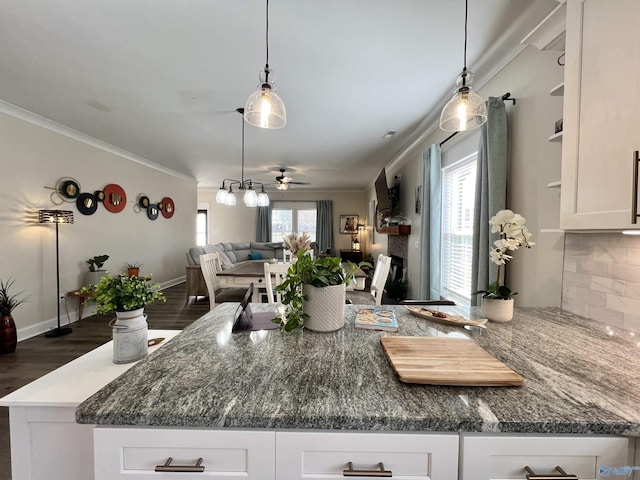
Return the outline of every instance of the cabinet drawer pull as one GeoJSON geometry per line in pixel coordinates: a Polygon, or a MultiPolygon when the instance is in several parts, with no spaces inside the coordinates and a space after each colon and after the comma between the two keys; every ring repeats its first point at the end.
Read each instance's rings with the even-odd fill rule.
{"type": "Polygon", "coordinates": [[[633,178],[632,201],[632,215],[631,224],[637,224],[638,214],[638,201],[639,179],[638,179],[640,159],[639,151],[634,151],[633,174],[633,178]]]}
{"type": "Polygon", "coordinates": [[[560,473],[544,474],[537,474],[531,470],[531,468],[525,465],[524,469],[527,473],[526,478],[528,480],[556,480],[560,479],[571,480],[579,480],[577,476],[573,474],[568,474],[560,467],[556,465],[555,470],[560,473]]]}
{"type": "Polygon", "coordinates": [[[204,458],[198,458],[195,465],[172,465],[173,458],[169,456],[163,465],[157,465],[155,468],[155,472],[204,472],[205,468],[202,464],[204,458]]]}
{"type": "Polygon", "coordinates": [[[377,463],[379,469],[375,470],[365,470],[359,469],[357,470],[353,469],[353,463],[348,461],[347,465],[347,469],[343,470],[343,476],[348,477],[360,477],[364,476],[375,477],[392,477],[392,471],[384,469],[384,466],[382,462],[377,463]]]}

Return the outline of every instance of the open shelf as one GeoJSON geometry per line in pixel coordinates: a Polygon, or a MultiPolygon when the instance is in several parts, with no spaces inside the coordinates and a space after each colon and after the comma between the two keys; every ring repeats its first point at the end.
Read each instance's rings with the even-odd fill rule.
{"type": "Polygon", "coordinates": [[[549,137],[549,141],[552,142],[561,142],[563,133],[562,131],[559,132],[549,137]]]}
{"type": "Polygon", "coordinates": [[[554,87],[550,90],[550,95],[553,96],[563,96],[564,94],[564,82],[563,82],[558,85],[554,87]]]}
{"type": "Polygon", "coordinates": [[[394,226],[380,227],[375,230],[379,233],[390,235],[409,235],[411,232],[411,225],[398,225],[394,226]]]}
{"type": "Polygon", "coordinates": [[[547,187],[550,188],[560,188],[561,186],[561,181],[555,181],[547,184],[547,187]]]}

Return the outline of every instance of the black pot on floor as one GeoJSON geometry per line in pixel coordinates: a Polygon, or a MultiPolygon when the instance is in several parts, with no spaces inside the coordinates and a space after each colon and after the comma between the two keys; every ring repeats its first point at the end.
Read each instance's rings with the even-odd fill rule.
{"type": "Polygon", "coordinates": [[[6,354],[15,352],[17,343],[17,337],[16,326],[11,314],[7,314],[0,317],[0,354],[6,354]]]}

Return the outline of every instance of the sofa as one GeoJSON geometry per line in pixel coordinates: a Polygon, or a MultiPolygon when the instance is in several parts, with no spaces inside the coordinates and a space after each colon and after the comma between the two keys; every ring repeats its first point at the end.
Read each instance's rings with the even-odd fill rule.
{"type": "Polygon", "coordinates": [[[220,255],[221,265],[223,269],[227,269],[237,263],[244,261],[268,259],[276,258],[282,260],[283,258],[283,244],[280,242],[271,243],[253,242],[241,242],[237,243],[224,243],[210,244],[203,246],[199,246],[191,247],[186,254],[188,265],[200,265],[200,255],[208,253],[218,252],[220,255]]]}

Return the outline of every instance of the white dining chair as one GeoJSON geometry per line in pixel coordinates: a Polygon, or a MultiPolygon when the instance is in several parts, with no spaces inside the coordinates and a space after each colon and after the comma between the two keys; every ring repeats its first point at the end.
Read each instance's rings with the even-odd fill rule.
{"type": "Polygon", "coordinates": [[[267,294],[268,302],[272,303],[276,302],[281,303],[281,294],[274,289],[283,282],[286,278],[290,264],[285,263],[283,264],[273,264],[265,263],[264,265],[265,285],[267,294]]]}
{"type": "Polygon", "coordinates": [[[217,252],[200,255],[200,264],[209,296],[210,310],[214,310],[216,303],[235,302],[240,302],[243,298],[247,288],[235,287],[221,287],[216,273],[221,270],[219,257],[217,252]]]}
{"type": "Polygon", "coordinates": [[[381,303],[385,285],[387,280],[391,265],[391,257],[380,254],[377,259],[375,268],[371,284],[370,291],[374,298],[376,305],[381,305],[381,303]]]}

